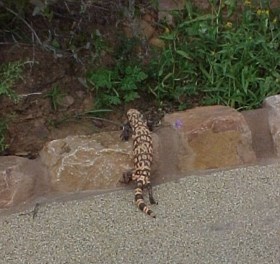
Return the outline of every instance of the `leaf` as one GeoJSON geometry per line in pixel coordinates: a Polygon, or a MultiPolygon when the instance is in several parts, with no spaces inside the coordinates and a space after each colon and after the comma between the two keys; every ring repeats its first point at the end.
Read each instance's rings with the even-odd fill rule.
{"type": "Polygon", "coordinates": [[[124,95],[124,101],[127,103],[135,100],[135,99],[140,97],[138,93],[136,91],[132,91],[124,95]]]}
{"type": "Polygon", "coordinates": [[[109,104],[116,105],[120,105],[121,103],[121,101],[119,97],[114,95],[104,95],[104,100],[108,102],[109,104]]]}
{"type": "Polygon", "coordinates": [[[160,36],[160,39],[167,40],[175,40],[176,38],[176,33],[175,32],[166,34],[160,36]]]}
{"type": "Polygon", "coordinates": [[[96,88],[100,88],[105,87],[110,89],[111,87],[112,89],[112,79],[111,81],[112,72],[111,70],[103,69],[102,69],[90,75],[89,80],[90,83],[94,86],[96,86],[96,88]]]}
{"type": "Polygon", "coordinates": [[[204,67],[200,64],[199,67],[201,71],[206,77],[211,84],[213,84],[213,81],[211,76],[204,67]]]}
{"type": "Polygon", "coordinates": [[[51,43],[52,47],[54,47],[56,49],[60,48],[60,45],[57,39],[53,39],[51,43]]]}
{"type": "Polygon", "coordinates": [[[185,51],[181,50],[176,50],[176,53],[185,58],[189,60],[193,60],[192,59],[185,51]]]}
{"type": "Polygon", "coordinates": [[[90,110],[83,113],[86,114],[95,114],[105,112],[112,112],[112,110],[110,109],[97,109],[95,110],[90,110]]]}
{"type": "Polygon", "coordinates": [[[137,77],[137,81],[143,81],[143,80],[147,79],[148,75],[145,73],[141,71],[141,72],[138,73],[137,77]]]}
{"type": "Polygon", "coordinates": [[[236,0],[225,0],[224,4],[227,6],[227,17],[230,17],[232,15],[236,8],[237,2],[236,4],[236,0]]]}
{"type": "Polygon", "coordinates": [[[207,15],[203,15],[198,17],[194,19],[189,20],[184,22],[179,25],[179,28],[185,27],[187,25],[191,24],[195,22],[207,20],[211,20],[215,19],[215,16],[210,14],[205,14],[207,15]]]}
{"type": "Polygon", "coordinates": [[[121,80],[120,87],[121,89],[126,91],[135,90],[137,87],[134,80],[129,76],[127,77],[126,77],[121,80]]]}
{"type": "Polygon", "coordinates": [[[133,72],[134,69],[135,71],[136,66],[133,70],[131,66],[129,66],[125,68],[125,74],[128,75],[132,74],[133,72]]]}

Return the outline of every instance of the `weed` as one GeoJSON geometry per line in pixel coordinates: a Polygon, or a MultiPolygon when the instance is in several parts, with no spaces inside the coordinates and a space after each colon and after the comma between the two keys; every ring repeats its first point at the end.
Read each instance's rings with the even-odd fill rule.
{"type": "Polygon", "coordinates": [[[14,102],[18,102],[18,97],[14,90],[12,89],[15,82],[21,78],[21,76],[23,68],[23,63],[22,63],[18,61],[14,62],[10,62],[2,65],[0,69],[0,96],[3,95],[8,97],[14,101],[14,102]]]}
{"type": "Polygon", "coordinates": [[[95,56],[94,57],[100,56],[102,53],[102,51],[106,50],[108,48],[104,38],[100,32],[99,30],[95,30],[94,34],[91,34],[91,38],[92,44],[94,48],[95,52],[95,56]]]}
{"type": "Polygon", "coordinates": [[[202,14],[198,12],[191,6],[187,5],[186,10],[175,16],[176,24],[175,28],[161,37],[166,43],[167,48],[159,55],[153,59],[150,65],[149,76],[157,84],[149,89],[157,100],[170,100],[177,103],[183,108],[187,106],[189,97],[196,95],[201,96],[203,104],[222,104],[241,109],[250,109],[258,107],[266,96],[280,93],[280,55],[279,51],[280,35],[280,28],[278,20],[274,18],[269,10],[255,8],[247,4],[238,20],[230,20],[229,17],[236,8],[235,1],[226,1],[227,15],[222,15],[223,6],[221,4],[217,7],[213,5],[211,14],[202,14]]]}
{"type": "Polygon", "coordinates": [[[131,102],[140,97],[140,92],[145,89],[140,89],[140,85],[146,80],[148,76],[141,67],[139,57],[135,55],[140,44],[140,39],[135,37],[129,38],[122,36],[118,41],[119,43],[112,54],[114,56],[116,63],[112,68],[103,68],[90,72],[87,77],[87,82],[92,86],[89,88],[95,92],[95,109],[101,109],[131,102]]]}
{"type": "Polygon", "coordinates": [[[139,84],[147,78],[147,75],[137,66],[127,66],[123,72],[120,68],[116,67],[113,69],[101,69],[94,72],[90,73],[87,79],[92,86],[96,96],[95,104],[95,108],[99,109],[103,107],[110,107],[114,105],[119,105],[122,103],[127,103],[132,101],[139,97],[139,84]]]}
{"type": "Polygon", "coordinates": [[[91,57],[91,63],[96,63],[100,62],[100,59],[104,53],[108,50],[108,46],[103,36],[100,31],[96,29],[94,33],[79,32],[79,33],[72,32],[72,35],[68,45],[74,58],[79,61],[79,55],[82,50],[86,50],[90,51],[91,57]]]}
{"type": "Polygon", "coordinates": [[[61,102],[63,98],[65,95],[61,90],[58,85],[54,85],[56,86],[53,86],[51,90],[44,96],[47,97],[50,99],[52,107],[54,111],[57,111],[58,107],[58,106],[61,102]]]}
{"type": "Polygon", "coordinates": [[[0,153],[4,151],[8,146],[5,142],[5,134],[7,130],[7,124],[5,120],[1,119],[0,120],[0,153]]]}
{"type": "Polygon", "coordinates": [[[129,38],[124,35],[121,35],[119,39],[119,43],[116,48],[114,56],[117,60],[118,67],[125,67],[129,65],[135,65],[140,63],[139,58],[135,55],[137,52],[137,47],[139,48],[141,45],[141,41],[138,37],[133,37],[129,38]]]}

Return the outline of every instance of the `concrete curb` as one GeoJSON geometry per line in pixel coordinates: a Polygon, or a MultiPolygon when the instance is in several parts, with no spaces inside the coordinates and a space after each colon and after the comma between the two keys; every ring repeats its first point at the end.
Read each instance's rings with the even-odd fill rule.
{"type": "Polygon", "coordinates": [[[1,263],[124,263],[232,263],[280,263],[280,224],[279,220],[280,214],[280,179],[279,174],[280,164],[250,167],[212,173],[202,177],[195,175],[184,178],[177,181],[160,185],[155,188],[155,196],[160,204],[152,207],[157,214],[157,219],[152,219],[142,213],[133,205],[131,191],[120,191],[94,196],[87,200],[60,202],[40,206],[37,215],[33,220],[29,210],[24,212],[1,217],[0,250],[1,263]]]}

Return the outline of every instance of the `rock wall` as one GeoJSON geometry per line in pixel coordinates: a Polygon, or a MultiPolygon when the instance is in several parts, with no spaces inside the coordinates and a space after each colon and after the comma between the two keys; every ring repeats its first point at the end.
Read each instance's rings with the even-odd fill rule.
{"type": "MultiPolygon", "coordinates": [[[[119,137],[120,131],[93,134],[89,136],[72,136],[48,142],[40,152],[40,158],[33,160],[12,156],[6,157],[0,157],[0,208],[7,208],[30,201],[36,197],[51,194],[69,194],[91,190],[103,190],[124,186],[119,183],[123,172],[132,167],[132,142],[122,142],[119,137]]],[[[153,134],[154,152],[154,162],[152,170],[153,177],[151,182],[158,183],[174,179],[174,175],[181,175],[185,176],[191,172],[198,170],[225,168],[257,163],[257,159],[252,144],[252,135],[251,130],[242,114],[231,108],[222,106],[209,106],[196,108],[182,112],[167,114],[164,118],[162,126],[153,134]]],[[[264,108],[266,109],[270,133],[267,137],[272,137],[274,147],[279,158],[280,148],[280,95],[265,99],[264,108]]],[[[256,120],[257,123],[263,120],[256,120]]]]}

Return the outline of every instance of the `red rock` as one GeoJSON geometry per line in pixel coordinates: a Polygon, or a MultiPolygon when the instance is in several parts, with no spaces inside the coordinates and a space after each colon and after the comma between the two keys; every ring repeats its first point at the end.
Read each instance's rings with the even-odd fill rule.
{"type": "Polygon", "coordinates": [[[177,165],[178,171],[182,173],[198,169],[222,168],[250,163],[256,161],[256,157],[252,147],[252,141],[251,132],[243,116],[238,112],[232,108],[221,106],[211,106],[209,107],[202,107],[166,115],[163,120],[173,129],[170,140],[173,140],[175,147],[173,151],[177,158],[177,165]]]}
{"type": "Polygon", "coordinates": [[[248,110],[241,112],[245,119],[251,131],[252,137],[253,148],[256,154],[258,161],[262,162],[268,160],[272,160],[276,158],[274,149],[274,145],[272,137],[268,120],[268,112],[266,108],[258,108],[260,109],[248,110]]]}
{"type": "Polygon", "coordinates": [[[140,20],[139,24],[140,28],[140,33],[143,39],[145,39],[149,40],[153,35],[155,31],[155,28],[148,22],[144,20],[140,20]]]}
{"type": "Polygon", "coordinates": [[[87,190],[92,190],[112,188],[118,185],[124,171],[132,167],[130,155],[131,153],[131,142],[121,142],[118,132],[99,133],[88,136],[70,136],[65,138],[52,141],[46,144],[40,154],[42,160],[49,170],[50,176],[50,182],[52,189],[58,192],[75,192],[87,190]]]}
{"type": "Polygon", "coordinates": [[[68,95],[64,96],[58,103],[59,105],[64,107],[67,108],[72,105],[73,105],[75,100],[74,99],[72,96],[68,95]]]}
{"type": "Polygon", "coordinates": [[[128,38],[132,38],[134,36],[140,37],[141,39],[148,40],[152,37],[155,31],[155,28],[147,21],[143,19],[134,19],[133,23],[124,23],[123,25],[123,29],[124,33],[128,38]]]}
{"type": "Polygon", "coordinates": [[[274,147],[277,157],[280,157],[280,95],[276,95],[266,98],[264,101],[263,108],[267,109],[268,115],[268,121],[270,129],[271,134],[273,139],[274,147]]]}
{"type": "Polygon", "coordinates": [[[13,156],[4,156],[0,158],[0,208],[5,208],[18,205],[25,202],[39,194],[42,195],[49,191],[49,189],[46,183],[47,177],[47,173],[45,169],[42,165],[39,160],[27,160],[29,159],[13,156]]]}
{"type": "Polygon", "coordinates": [[[158,8],[159,10],[158,14],[159,18],[159,20],[167,20],[165,21],[169,24],[173,24],[173,16],[171,15],[171,11],[184,9],[184,8],[186,1],[187,0],[162,0],[157,4],[159,4],[158,8]]]}
{"type": "Polygon", "coordinates": [[[162,40],[156,37],[154,37],[150,39],[149,43],[153,46],[157,47],[158,48],[164,48],[165,46],[165,42],[162,40]]]}
{"type": "Polygon", "coordinates": [[[151,14],[144,14],[142,18],[142,20],[143,20],[151,24],[155,22],[154,19],[151,14]]]}

